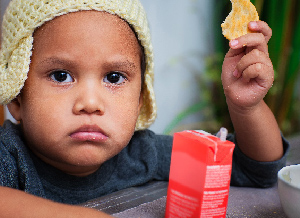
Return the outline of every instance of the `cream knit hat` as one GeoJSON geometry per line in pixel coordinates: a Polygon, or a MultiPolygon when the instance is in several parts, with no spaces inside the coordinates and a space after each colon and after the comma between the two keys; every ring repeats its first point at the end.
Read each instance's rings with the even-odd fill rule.
{"type": "Polygon", "coordinates": [[[153,54],[149,28],[145,12],[139,0],[11,0],[3,18],[2,29],[2,46],[0,54],[0,104],[7,104],[19,94],[27,78],[27,74],[29,70],[30,58],[32,53],[33,41],[33,31],[47,21],[51,20],[55,17],[72,12],[83,10],[91,10],[104,11],[117,15],[127,21],[134,29],[144,49],[146,60],[146,66],[143,89],[143,104],[136,126],[136,130],[148,128],[153,123],[156,117],[156,106],[153,85],[153,54]]]}

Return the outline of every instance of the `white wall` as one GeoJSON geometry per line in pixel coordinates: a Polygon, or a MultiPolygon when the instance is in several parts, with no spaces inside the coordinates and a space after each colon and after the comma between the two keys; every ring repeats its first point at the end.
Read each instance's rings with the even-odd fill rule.
{"type": "MultiPolygon", "coordinates": [[[[190,72],[189,67],[197,68],[200,73],[204,68],[204,61],[203,57],[209,53],[212,47],[211,13],[213,1],[208,0],[141,0],[147,12],[151,31],[155,57],[155,88],[158,110],[158,118],[150,129],[158,133],[162,133],[165,128],[174,118],[179,113],[194,102],[199,100],[200,93],[198,91],[197,84],[192,73],[190,72]]],[[[10,0],[0,0],[1,4],[1,15],[10,0]]],[[[186,122],[192,121],[202,118],[195,115],[188,118],[186,122]]]]}
{"type": "MultiPolygon", "coordinates": [[[[211,26],[212,22],[211,15],[213,1],[209,0],[141,0],[147,12],[151,30],[155,56],[155,87],[158,110],[158,117],[154,124],[150,129],[154,130],[160,134],[172,120],[183,110],[197,101],[200,94],[193,74],[189,69],[189,67],[197,68],[200,73],[204,68],[204,56],[207,55],[212,47],[211,26]]],[[[194,121],[202,118],[198,115],[189,117],[186,121],[194,121]]]]}

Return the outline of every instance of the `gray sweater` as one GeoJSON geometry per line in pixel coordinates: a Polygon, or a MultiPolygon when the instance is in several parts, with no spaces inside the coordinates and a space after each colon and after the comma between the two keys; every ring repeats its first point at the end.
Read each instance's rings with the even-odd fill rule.
{"type": "MultiPolygon", "coordinates": [[[[150,130],[136,131],[129,144],[117,155],[106,162],[94,173],[85,177],[79,177],[68,175],[42,161],[29,150],[24,143],[20,126],[6,121],[3,127],[0,127],[0,185],[22,190],[32,194],[59,202],[71,204],[77,204],[123,189],[130,187],[144,184],[152,180],[168,180],[170,165],[173,138],[171,136],[157,135],[150,130]]],[[[277,181],[277,172],[285,165],[286,155],[289,146],[287,141],[283,138],[285,153],[283,157],[279,160],[274,162],[258,162],[246,157],[236,145],[233,155],[233,164],[231,181],[231,185],[239,186],[260,187],[268,187],[274,185],[277,181]]],[[[229,135],[228,140],[235,142],[235,135],[229,135]]]]}

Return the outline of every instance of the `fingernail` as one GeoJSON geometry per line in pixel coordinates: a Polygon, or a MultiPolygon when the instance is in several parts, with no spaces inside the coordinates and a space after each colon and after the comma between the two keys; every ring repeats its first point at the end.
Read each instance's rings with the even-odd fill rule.
{"type": "Polygon", "coordinates": [[[254,29],[258,28],[258,24],[254,21],[251,21],[249,24],[250,27],[254,29]]]}
{"type": "Polygon", "coordinates": [[[233,76],[238,77],[238,70],[236,68],[233,73],[233,76]]]}
{"type": "Polygon", "coordinates": [[[235,40],[231,40],[230,43],[231,47],[233,47],[237,46],[239,42],[237,41],[239,40],[233,39],[235,40]]]}

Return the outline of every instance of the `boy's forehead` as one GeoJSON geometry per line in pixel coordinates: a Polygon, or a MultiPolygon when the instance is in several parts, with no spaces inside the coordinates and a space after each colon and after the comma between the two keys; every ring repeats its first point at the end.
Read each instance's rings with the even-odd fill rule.
{"type": "Polygon", "coordinates": [[[133,31],[126,22],[115,15],[109,14],[105,12],[91,11],[86,11],[82,12],[76,12],[61,16],[47,22],[34,33],[33,50],[31,58],[31,68],[35,64],[34,66],[46,65],[49,66],[53,64],[64,66],[78,66],[84,59],[84,63],[91,63],[94,65],[101,62],[97,59],[98,55],[107,51],[107,59],[101,58],[103,65],[108,66],[124,66],[137,69],[141,67],[141,60],[143,53],[137,38],[133,31]],[[83,58],[82,53],[87,53],[83,58]]]}
{"type": "Polygon", "coordinates": [[[91,21],[93,21],[89,19],[89,17],[93,17],[98,20],[112,21],[117,22],[123,23],[129,26],[130,27],[129,23],[115,14],[112,14],[104,11],[88,10],[86,11],[81,11],[69,12],[69,13],[54,17],[52,20],[47,21],[44,23],[39,27],[35,29],[34,33],[40,30],[43,30],[45,26],[52,26],[54,27],[62,20],[66,21],[70,25],[76,26],[79,22],[79,19],[84,20],[86,25],[91,25],[91,21]]]}
{"type": "Polygon", "coordinates": [[[64,38],[68,39],[74,37],[85,39],[89,38],[89,44],[98,43],[99,39],[103,40],[103,35],[111,35],[112,37],[127,38],[128,40],[124,41],[125,45],[130,43],[130,47],[134,47],[138,46],[138,55],[142,56],[142,49],[140,45],[136,34],[129,24],[120,17],[116,15],[101,11],[89,11],[83,11],[73,12],[56,17],[52,20],[46,22],[39,28],[34,32],[33,37],[34,38],[33,45],[34,49],[37,43],[44,44],[44,48],[46,46],[58,37],[64,38]],[[93,29],[97,29],[98,36],[90,34],[90,30],[95,30],[93,29]],[[55,32],[55,34],[51,33],[55,32]]]}

